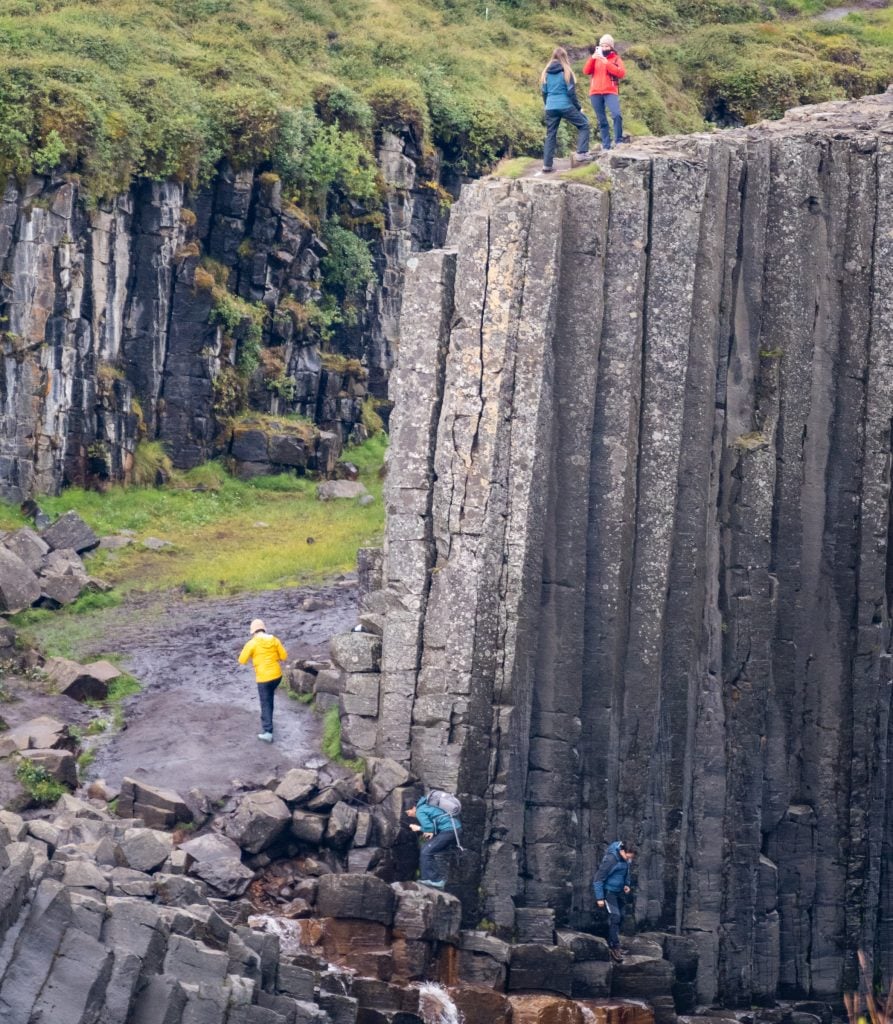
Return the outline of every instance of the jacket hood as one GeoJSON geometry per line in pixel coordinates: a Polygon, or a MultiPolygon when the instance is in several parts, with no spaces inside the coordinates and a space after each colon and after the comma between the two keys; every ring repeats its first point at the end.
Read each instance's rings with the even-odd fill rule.
{"type": "Polygon", "coordinates": [[[561,64],[558,60],[553,60],[548,66],[546,70],[547,74],[552,74],[560,72],[563,73],[563,68],[561,64]]]}
{"type": "Polygon", "coordinates": [[[620,849],[622,845],[622,841],[616,841],[609,845],[607,852],[611,853],[619,859],[623,859],[620,856],[620,849]]]}

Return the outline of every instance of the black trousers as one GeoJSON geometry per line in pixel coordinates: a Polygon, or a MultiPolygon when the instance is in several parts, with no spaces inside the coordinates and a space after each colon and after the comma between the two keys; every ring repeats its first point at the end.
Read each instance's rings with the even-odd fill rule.
{"type": "Polygon", "coordinates": [[[453,830],[436,833],[431,839],[424,842],[420,852],[420,872],[421,878],[430,881],[443,881],[442,873],[437,866],[435,858],[436,854],[456,846],[456,835],[453,830]]]}
{"type": "Polygon", "coordinates": [[[273,729],[273,719],[274,697],[275,690],[281,682],[281,677],[274,680],[257,684],[261,711],[261,731],[272,733],[273,729]]]}

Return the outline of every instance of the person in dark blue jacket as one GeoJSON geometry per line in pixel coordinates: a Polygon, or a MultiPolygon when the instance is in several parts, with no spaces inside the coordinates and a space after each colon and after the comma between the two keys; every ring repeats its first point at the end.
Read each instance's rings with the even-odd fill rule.
{"type": "Polygon", "coordinates": [[[589,151],[590,129],[588,118],[583,114],[576,92],[576,81],[565,48],[557,47],[553,52],[551,61],[543,70],[540,80],[542,94],[545,105],[546,133],[542,171],[547,174],[552,171],[559,127],[562,119],[566,119],[578,129],[576,161],[585,161],[590,159],[589,151]]]}
{"type": "Polygon", "coordinates": [[[635,858],[635,851],[631,846],[620,841],[615,841],[607,849],[593,881],[593,888],[597,905],[602,908],[607,908],[609,920],[609,931],[608,942],[610,955],[614,962],[622,962],[623,958],[620,948],[620,928],[622,923],[624,910],[624,897],[631,892],[630,862],[635,858]]]}
{"type": "Polygon", "coordinates": [[[427,797],[422,796],[414,807],[407,809],[407,815],[416,820],[409,825],[413,831],[422,833],[424,841],[420,853],[420,884],[440,889],[445,888],[445,882],[435,860],[435,855],[454,846],[458,846],[458,833],[461,829],[461,822],[458,818],[452,817],[440,808],[428,803],[427,797]]]}

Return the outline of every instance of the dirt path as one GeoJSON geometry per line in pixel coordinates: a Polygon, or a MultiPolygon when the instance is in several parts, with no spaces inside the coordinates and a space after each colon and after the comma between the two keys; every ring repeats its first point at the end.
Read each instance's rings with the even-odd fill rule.
{"type": "Polygon", "coordinates": [[[117,786],[126,774],[185,792],[196,787],[215,799],[232,790],[234,781],[259,786],[272,774],[299,765],[318,752],[321,719],[312,709],[287,697],[281,689],[277,696],[274,723],[276,739],[272,745],[258,741],[259,712],[253,672],[236,664],[237,654],[248,637],[247,623],[258,615],[284,642],[290,657],[327,657],[329,638],[355,625],[356,593],[352,580],[328,587],[312,589],[289,589],[231,598],[188,600],[173,594],[136,597],[113,611],[96,643],[95,653],[112,650],[123,653],[125,666],[143,685],[143,691],[125,703],[126,727],[106,740],[100,738],[90,775],[117,786]],[[300,608],[307,597],[318,597],[331,606],[307,613],[300,608]]]}
{"type": "Polygon", "coordinates": [[[874,10],[883,9],[889,6],[890,0],[857,0],[851,4],[826,9],[815,17],[817,21],[835,21],[840,20],[851,14],[874,10]]]}

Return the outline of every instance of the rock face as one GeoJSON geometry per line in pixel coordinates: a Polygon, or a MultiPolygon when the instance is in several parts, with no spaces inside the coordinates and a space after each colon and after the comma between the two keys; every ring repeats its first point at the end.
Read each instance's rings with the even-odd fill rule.
{"type": "MultiPolygon", "coordinates": [[[[386,604],[374,753],[409,766],[425,783],[462,793],[465,857],[455,873],[467,925],[483,917],[511,928],[515,905],[555,908],[558,928],[591,922],[591,878],[606,842],[626,836],[640,847],[634,913],[639,924],[680,932],[699,958],[696,1000],[745,1007],[776,996],[833,996],[854,987],[855,950],[864,949],[885,977],[893,966],[890,782],[891,639],[889,556],[893,340],[893,93],[860,101],[794,110],[777,123],[626,148],[605,161],[606,188],[559,182],[482,182],[465,189],[452,217],[447,249],[410,258],[394,396],[384,576],[386,604]]],[[[622,972],[631,992],[669,983],[630,963],[622,972]]]]}
{"type": "Polygon", "coordinates": [[[360,228],[372,246],[377,276],[361,300],[357,324],[339,329],[336,355],[321,354],[319,334],[309,324],[310,306],[322,297],[320,261],[328,251],[301,212],[283,200],[278,177],[222,164],[213,182],[195,191],[177,182],[136,182],[129,192],[91,206],[76,182],[53,176],[6,182],[0,204],[0,496],[11,500],[58,491],[63,484],[128,479],[138,437],[161,440],[176,467],[189,468],[214,454],[227,454],[243,476],[280,470],[331,470],[345,439],[365,437],[361,409],[369,394],[384,398],[396,338],[405,262],[413,249],[442,244],[447,215],[440,207],[437,161],[416,181],[422,158],[402,137],[386,133],[379,156],[387,186],[381,226],[360,228]],[[222,289],[264,309],[260,366],[239,380],[240,353],[250,346],[251,305],[239,323],[224,330],[215,314],[215,291],[222,289]],[[218,430],[239,405],[245,391],[250,409],[279,416],[296,412],[318,424],[312,443],[285,430],[218,430]]]}

